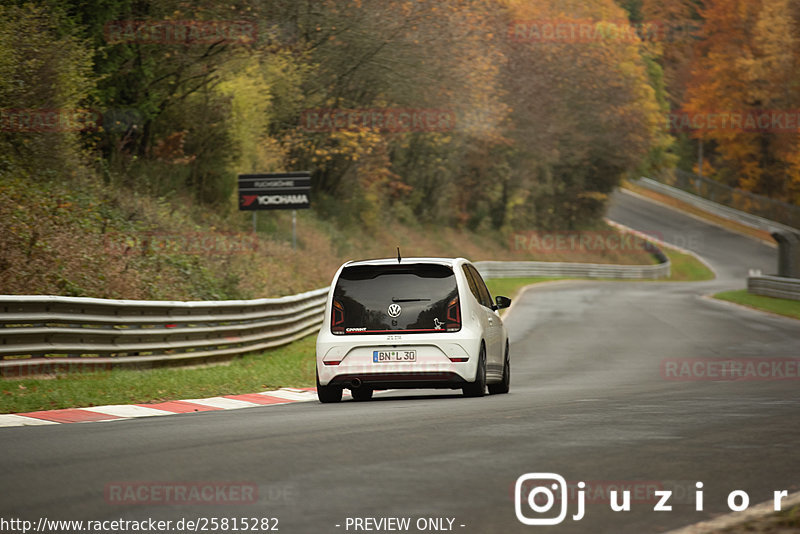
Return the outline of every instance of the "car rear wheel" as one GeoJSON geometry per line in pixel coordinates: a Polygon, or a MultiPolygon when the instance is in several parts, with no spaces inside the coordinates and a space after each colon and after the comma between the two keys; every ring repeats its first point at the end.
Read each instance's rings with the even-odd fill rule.
{"type": "Polygon", "coordinates": [[[365,386],[361,386],[357,388],[351,389],[352,398],[356,401],[368,401],[372,399],[373,393],[374,390],[370,387],[365,386]]]}
{"type": "Polygon", "coordinates": [[[509,348],[507,343],[506,347],[502,381],[498,383],[488,385],[489,394],[504,394],[509,392],[510,386],[510,371],[509,348]]]}
{"type": "Polygon", "coordinates": [[[318,376],[317,374],[316,381],[317,393],[319,401],[322,403],[335,403],[340,402],[342,398],[343,388],[329,385],[325,386],[320,385],[318,376]]]}
{"type": "Polygon", "coordinates": [[[477,368],[475,381],[466,385],[462,388],[464,396],[469,397],[481,397],[485,395],[486,385],[486,359],[485,348],[482,344],[477,368]]]}

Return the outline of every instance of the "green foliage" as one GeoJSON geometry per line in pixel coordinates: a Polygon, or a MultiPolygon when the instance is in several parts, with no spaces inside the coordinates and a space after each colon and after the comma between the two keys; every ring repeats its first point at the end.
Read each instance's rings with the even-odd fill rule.
{"type": "MultiPolygon", "coordinates": [[[[665,168],[674,168],[680,159],[680,151],[673,148],[675,141],[664,129],[660,129],[648,153],[646,160],[637,168],[633,179],[637,179],[641,176],[646,176],[665,168]]],[[[654,56],[646,52],[643,57],[647,70],[649,82],[653,89],[660,113],[666,117],[670,109],[663,69],[654,56]]]]}
{"type": "MultiPolygon", "coordinates": [[[[38,5],[26,3],[21,5],[0,5],[0,105],[3,111],[3,127],[0,131],[0,175],[26,170],[47,175],[57,170],[61,173],[76,171],[79,156],[78,137],[79,124],[76,120],[85,98],[92,86],[90,71],[90,51],[78,37],[59,34],[59,17],[38,5]],[[55,115],[59,118],[50,122],[55,115]]],[[[89,120],[97,118],[93,114],[89,120]]]]}
{"type": "Polygon", "coordinates": [[[714,272],[704,263],[700,261],[692,254],[687,254],[667,247],[663,247],[664,252],[671,262],[671,272],[670,277],[666,280],[673,281],[698,281],[711,280],[715,278],[714,272]]]}

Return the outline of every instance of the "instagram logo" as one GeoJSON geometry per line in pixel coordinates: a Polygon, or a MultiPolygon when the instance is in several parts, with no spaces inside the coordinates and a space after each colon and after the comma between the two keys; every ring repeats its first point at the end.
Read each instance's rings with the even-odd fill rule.
{"type": "MultiPolygon", "coordinates": [[[[577,513],[572,516],[572,520],[579,521],[585,517],[586,494],[590,493],[590,502],[606,501],[606,496],[597,501],[599,491],[603,496],[608,489],[607,499],[612,512],[627,512],[631,510],[632,495],[637,495],[636,500],[653,503],[653,512],[669,512],[673,510],[671,499],[676,496],[676,504],[687,503],[684,484],[671,483],[667,484],[644,482],[645,485],[603,481],[596,481],[589,488],[584,480],[570,486],[561,475],[553,473],[527,473],[517,478],[514,491],[515,511],[518,520],[525,525],[554,525],[562,523],[566,517],[568,504],[568,493],[573,487],[577,487],[577,513]],[[553,510],[558,501],[560,507],[556,516],[553,510]],[[523,510],[524,505],[528,506],[527,515],[523,510]],[[673,489],[654,489],[659,487],[670,487],[673,489]]],[[[734,490],[727,495],[728,508],[733,512],[741,512],[748,508],[750,501],[748,493],[741,490],[734,490]]],[[[704,482],[698,481],[694,483],[695,489],[694,502],[696,512],[704,511],[704,482]]],[[[788,498],[788,490],[773,491],[774,511],[778,512],[782,510],[782,499],[788,498]]]]}
{"type": "MultiPolygon", "coordinates": [[[[567,495],[567,482],[562,476],[554,473],[528,473],[519,477],[516,482],[514,496],[516,516],[521,523],[528,525],[553,525],[560,524],[566,518],[568,500],[567,495]],[[523,512],[524,503],[534,514],[547,514],[540,517],[530,517],[523,512]],[[554,507],[558,500],[560,508],[557,515],[548,514],[554,507]]],[[[582,517],[583,513],[578,513],[582,517]]]]}

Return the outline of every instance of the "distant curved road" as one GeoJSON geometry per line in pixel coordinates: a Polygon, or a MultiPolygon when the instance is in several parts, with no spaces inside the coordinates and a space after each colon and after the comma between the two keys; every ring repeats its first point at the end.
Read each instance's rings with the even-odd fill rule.
{"type": "Polygon", "coordinates": [[[731,281],[735,281],[737,287],[744,287],[748,271],[753,268],[760,269],[765,273],[775,273],[777,266],[777,249],[754,238],[748,238],[682,213],[623,190],[614,194],[607,216],[617,222],[621,223],[662,239],[667,242],[690,250],[700,255],[714,266],[720,283],[729,286],[731,281]]]}
{"type": "Polygon", "coordinates": [[[727,512],[726,497],[731,490],[747,490],[753,504],[771,499],[773,490],[800,489],[800,392],[797,380],[715,382],[666,380],[661,372],[665,358],[783,358],[799,356],[800,322],[713,301],[702,296],[726,288],[743,287],[748,268],[775,271],[776,249],[627,194],[616,193],[608,214],[614,220],[694,250],[713,266],[720,278],[703,283],[574,281],[547,284],[528,290],[517,300],[507,322],[512,341],[512,388],[510,394],[469,400],[449,392],[391,392],[369,403],[344,402],[336,406],[312,403],[98,423],[0,429],[0,517],[35,519],[39,517],[81,519],[271,516],[279,518],[281,533],[346,532],[347,517],[411,517],[454,518],[454,531],[467,533],[546,532],[661,532],[727,512]],[[652,499],[634,499],[631,512],[612,513],[600,494],[589,501],[582,521],[568,520],[550,530],[522,525],[515,516],[512,492],[516,477],[528,472],[553,472],[606,489],[613,485],[694,490],[694,481],[704,481],[705,510],[697,513],[682,494],[675,497],[672,512],[654,512],[652,499]],[[115,505],[103,498],[107,484],[127,481],[193,482],[202,481],[248,481],[259,485],[259,499],[254,505],[115,505]]]}

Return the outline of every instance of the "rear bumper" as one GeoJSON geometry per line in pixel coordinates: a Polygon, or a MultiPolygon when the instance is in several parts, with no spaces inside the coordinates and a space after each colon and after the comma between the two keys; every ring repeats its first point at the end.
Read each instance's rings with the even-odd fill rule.
{"type": "Polygon", "coordinates": [[[348,387],[356,387],[355,383],[360,387],[369,387],[375,389],[411,389],[424,388],[457,389],[462,387],[466,382],[463,377],[453,372],[424,372],[422,373],[379,373],[355,375],[338,375],[330,381],[329,385],[348,387]]]}
{"type": "Polygon", "coordinates": [[[340,385],[346,387],[365,385],[378,389],[399,388],[460,388],[475,377],[481,338],[477,335],[468,336],[469,330],[463,328],[460,333],[402,335],[402,339],[387,340],[387,336],[334,336],[323,330],[317,338],[317,376],[321,385],[340,385]],[[373,353],[377,350],[416,350],[417,361],[407,362],[378,363],[373,360],[373,353]]]}

